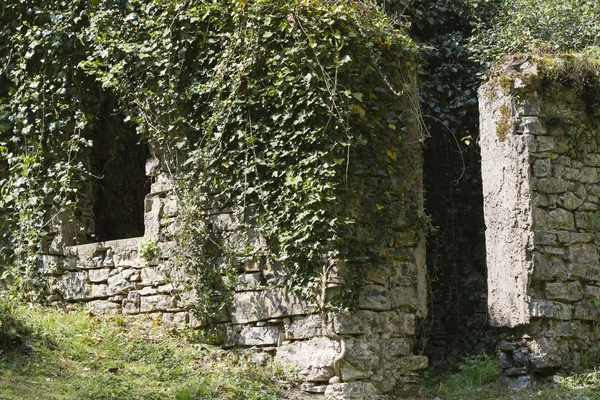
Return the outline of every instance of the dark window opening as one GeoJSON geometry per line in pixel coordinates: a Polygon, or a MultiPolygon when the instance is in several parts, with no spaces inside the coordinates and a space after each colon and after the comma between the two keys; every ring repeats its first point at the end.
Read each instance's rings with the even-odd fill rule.
{"type": "Polygon", "coordinates": [[[144,236],[144,198],[150,191],[150,179],[145,174],[145,164],[150,155],[147,144],[139,144],[139,138],[133,125],[124,122],[121,114],[112,112],[113,107],[107,104],[104,108],[93,134],[94,144],[91,156],[91,170],[95,177],[92,188],[95,229],[94,240],[99,241],[113,240],[144,236]]]}

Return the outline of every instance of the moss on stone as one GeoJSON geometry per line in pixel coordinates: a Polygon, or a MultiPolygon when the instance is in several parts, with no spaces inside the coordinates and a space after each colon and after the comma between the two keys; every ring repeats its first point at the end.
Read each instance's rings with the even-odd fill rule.
{"type": "Polygon", "coordinates": [[[500,142],[504,142],[506,139],[512,127],[512,114],[511,109],[509,105],[505,103],[499,109],[500,114],[500,118],[496,126],[496,134],[500,142]]]}

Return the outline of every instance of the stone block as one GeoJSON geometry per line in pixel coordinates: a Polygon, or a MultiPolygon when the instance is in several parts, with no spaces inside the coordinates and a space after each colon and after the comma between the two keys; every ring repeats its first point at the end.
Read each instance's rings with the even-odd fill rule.
{"type": "Polygon", "coordinates": [[[173,298],[168,295],[153,295],[140,297],[140,312],[146,312],[165,311],[173,308],[173,298]]]}
{"type": "Polygon", "coordinates": [[[165,276],[161,272],[158,267],[146,267],[141,270],[141,280],[143,284],[148,285],[161,285],[166,283],[165,276]]]}
{"type": "Polygon", "coordinates": [[[111,295],[123,293],[133,288],[133,284],[124,278],[121,274],[117,274],[108,278],[108,290],[111,295]]]}
{"type": "Polygon", "coordinates": [[[141,297],[138,291],[130,291],[128,294],[127,299],[123,300],[122,306],[123,308],[123,314],[136,314],[140,312],[140,299],[141,297]]]}
{"type": "Polygon", "coordinates": [[[567,274],[567,270],[563,260],[557,257],[548,256],[537,252],[534,255],[534,261],[533,266],[534,270],[532,278],[535,280],[546,280],[565,279],[567,274]]]}
{"type": "Polygon", "coordinates": [[[593,244],[576,244],[569,247],[565,253],[565,259],[574,262],[572,263],[589,264],[599,264],[600,262],[598,252],[598,248],[593,244]]]}
{"type": "Polygon", "coordinates": [[[247,326],[242,329],[239,335],[238,345],[249,346],[270,346],[277,345],[279,337],[279,328],[276,326],[271,326],[253,327],[247,326]]]}
{"type": "Polygon", "coordinates": [[[548,159],[536,159],[533,164],[533,168],[534,176],[537,177],[545,177],[550,175],[551,173],[551,161],[548,159]]]}
{"type": "Polygon", "coordinates": [[[567,210],[574,210],[583,205],[584,199],[580,198],[571,192],[566,192],[558,196],[558,200],[557,202],[559,206],[567,210]]]}
{"type": "Polygon", "coordinates": [[[600,286],[586,285],[583,287],[584,297],[587,299],[600,299],[600,286]]]}
{"type": "Polygon", "coordinates": [[[279,317],[301,315],[308,313],[308,301],[298,298],[298,295],[284,288],[278,288],[263,291],[235,293],[233,297],[231,317],[233,322],[237,324],[241,324],[271,319],[279,317]]]}
{"type": "Polygon", "coordinates": [[[594,234],[590,233],[574,232],[563,231],[559,231],[557,234],[558,241],[563,244],[586,243],[591,243],[594,239],[594,234]]]}
{"type": "Polygon", "coordinates": [[[565,230],[575,230],[575,222],[574,215],[570,212],[566,210],[560,208],[548,212],[548,224],[547,228],[565,230]]]}
{"type": "Polygon", "coordinates": [[[41,274],[46,276],[50,275],[59,276],[64,271],[64,267],[66,260],[64,256],[56,255],[52,255],[46,254],[44,255],[40,255],[37,260],[37,266],[38,270],[41,274]]]}
{"type": "Polygon", "coordinates": [[[316,382],[321,382],[328,381],[334,374],[333,363],[338,354],[339,343],[324,337],[320,337],[304,341],[285,342],[277,348],[277,353],[274,359],[275,363],[280,365],[289,371],[294,371],[297,377],[303,381],[316,382]]]}
{"type": "Polygon", "coordinates": [[[428,358],[424,356],[407,356],[399,359],[397,366],[398,370],[406,372],[411,372],[428,368],[428,358]]]}
{"type": "Polygon", "coordinates": [[[555,300],[567,302],[575,302],[583,298],[583,290],[580,282],[576,281],[571,282],[555,282],[547,283],[545,289],[546,295],[549,300],[555,300]]]}
{"type": "Polygon", "coordinates": [[[412,342],[404,337],[400,337],[396,338],[383,338],[379,340],[381,347],[382,351],[384,357],[391,357],[404,356],[411,355],[412,351],[412,342]]]}
{"type": "Polygon", "coordinates": [[[353,368],[359,371],[374,371],[378,366],[382,357],[382,353],[386,351],[386,349],[382,349],[380,345],[378,336],[374,336],[366,337],[362,336],[357,338],[351,337],[345,339],[346,345],[346,354],[344,358],[344,361],[351,365],[353,368]]]}
{"type": "Polygon", "coordinates": [[[407,309],[411,311],[417,310],[416,309],[418,302],[416,290],[416,287],[410,286],[398,286],[391,289],[390,292],[392,307],[396,308],[400,308],[407,309]]]}
{"type": "Polygon", "coordinates": [[[568,320],[572,319],[572,310],[569,305],[553,301],[546,300],[542,299],[532,299],[530,303],[530,311],[531,317],[538,318],[549,318],[563,320],[568,320]]]}
{"type": "Polygon", "coordinates": [[[597,212],[581,211],[579,212],[575,212],[575,219],[576,227],[580,229],[584,229],[590,231],[596,231],[600,230],[600,216],[597,212]]]}
{"type": "Polygon", "coordinates": [[[86,308],[98,314],[117,314],[121,312],[121,308],[120,304],[114,302],[103,300],[97,300],[86,303],[86,308]]]}
{"type": "Polygon", "coordinates": [[[88,275],[86,271],[80,271],[78,272],[68,272],[64,274],[58,279],[55,287],[51,288],[52,289],[59,292],[65,300],[82,300],[90,297],[90,286],[88,283],[88,275]]]}
{"type": "Polygon", "coordinates": [[[289,340],[294,339],[306,339],[323,335],[323,322],[320,314],[313,314],[307,316],[293,317],[290,323],[285,325],[285,338],[289,340]]]}
{"type": "Polygon", "coordinates": [[[356,381],[354,382],[336,383],[328,385],[325,392],[325,398],[328,400],[385,400],[387,397],[377,390],[371,382],[356,381]]]}
{"type": "Polygon", "coordinates": [[[109,291],[108,285],[104,284],[94,284],[96,285],[91,285],[90,297],[95,298],[104,298],[109,297],[113,294],[109,291]]]}
{"type": "Polygon", "coordinates": [[[165,324],[181,327],[186,325],[188,322],[188,313],[184,312],[168,313],[167,312],[162,314],[162,322],[165,324]]]}
{"type": "Polygon", "coordinates": [[[573,318],[579,320],[585,320],[590,321],[597,320],[600,312],[600,307],[592,301],[583,301],[575,304],[573,314],[573,318]]]}
{"type": "Polygon", "coordinates": [[[334,330],[339,334],[364,334],[381,333],[400,333],[406,335],[413,335],[415,330],[415,315],[408,313],[401,313],[393,311],[379,312],[364,310],[356,310],[346,313],[336,313],[334,316],[334,330]]]}
{"type": "Polygon", "coordinates": [[[563,179],[559,178],[546,177],[542,178],[536,179],[533,187],[540,192],[548,194],[563,193],[567,191],[575,185],[563,179]]]}
{"type": "Polygon", "coordinates": [[[110,268],[104,268],[102,269],[90,270],[88,271],[89,281],[93,283],[107,282],[109,274],[111,270],[110,268]]]}
{"type": "Polygon", "coordinates": [[[390,310],[392,306],[391,303],[388,291],[384,286],[376,285],[365,285],[360,291],[359,295],[359,299],[358,306],[360,309],[381,310],[390,310]]]}
{"type": "Polygon", "coordinates": [[[583,264],[577,263],[569,266],[568,274],[570,278],[574,278],[583,281],[600,281],[600,265],[596,264],[583,264]]]}
{"type": "MultiPolygon", "coordinates": [[[[261,289],[262,283],[262,272],[252,272],[238,275],[236,280],[233,284],[234,290],[238,292],[244,291],[257,290],[261,289]]],[[[227,277],[224,277],[224,281],[226,285],[229,284],[227,277]]]]}

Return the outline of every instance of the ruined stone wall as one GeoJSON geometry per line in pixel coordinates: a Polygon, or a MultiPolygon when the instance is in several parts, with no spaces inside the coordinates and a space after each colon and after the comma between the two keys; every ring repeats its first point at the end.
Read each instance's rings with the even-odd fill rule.
{"type": "Polygon", "coordinates": [[[483,179],[488,273],[488,308],[491,325],[504,328],[503,339],[498,347],[500,363],[505,375],[517,385],[526,385],[533,376],[553,374],[556,370],[578,365],[583,354],[597,345],[600,329],[595,322],[598,317],[600,293],[599,229],[600,159],[598,118],[581,92],[570,86],[549,80],[543,72],[550,68],[559,68],[569,60],[520,56],[512,58],[496,68],[490,79],[479,91],[481,132],[482,175],[483,179]]]}
{"type": "MultiPolygon", "coordinates": [[[[184,274],[169,267],[174,234],[178,227],[177,221],[178,205],[173,194],[173,182],[161,157],[148,160],[145,171],[153,180],[150,193],[145,200],[145,237],[71,246],[40,256],[40,266],[48,278],[51,301],[79,303],[97,312],[130,315],[146,315],[165,324],[202,329],[209,336],[218,338],[223,347],[250,349],[252,362],[260,364],[272,359],[295,377],[308,392],[323,393],[327,399],[383,399],[410,398],[418,396],[417,387],[418,371],[427,367],[427,358],[414,353],[417,321],[427,315],[425,244],[423,232],[410,225],[397,222],[420,215],[423,203],[421,146],[415,129],[409,138],[395,138],[399,143],[381,142],[379,151],[385,155],[390,146],[403,149],[398,158],[405,172],[396,188],[385,188],[387,196],[393,190],[405,214],[390,222],[394,228],[365,223],[363,229],[384,229],[391,232],[388,243],[381,248],[385,254],[380,265],[372,265],[366,272],[366,282],[359,296],[358,309],[348,312],[318,311],[305,299],[285,288],[273,275],[277,272],[263,263],[248,263],[238,277],[231,304],[222,319],[209,324],[193,311],[197,294],[192,290],[178,291],[176,281],[184,274]],[[155,244],[158,251],[150,251],[155,244]]],[[[234,231],[240,227],[234,216],[226,210],[217,208],[209,217],[212,229],[234,231]]],[[[365,188],[377,195],[383,195],[365,179],[365,188]]]]}

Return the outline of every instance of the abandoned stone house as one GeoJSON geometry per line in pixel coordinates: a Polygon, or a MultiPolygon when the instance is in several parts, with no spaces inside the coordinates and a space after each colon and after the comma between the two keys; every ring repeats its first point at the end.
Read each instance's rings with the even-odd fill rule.
{"type": "MultiPolygon", "coordinates": [[[[592,113],[584,95],[568,85],[543,87],[539,84],[537,63],[530,57],[512,58],[497,69],[479,90],[481,163],[486,230],[487,302],[489,325],[499,328],[498,360],[507,379],[522,387],[538,376],[544,376],[580,361],[581,353],[600,340],[600,329],[595,323],[600,295],[600,265],[599,244],[600,150],[594,130],[598,117],[592,113]]],[[[428,359],[415,348],[421,332],[417,329],[429,312],[425,233],[396,227],[396,237],[390,241],[388,262],[369,270],[357,309],[347,313],[320,313],[310,308],[307,301],[284,287],[271,286],[272,269],[250,264],[239,278],[228,317],[209,327],[221,337],[223,347],[250,349],[253,362],[261,363],[273,359],[291,371],[307,392],[324,393],[327,399],[386,399],[418,397],[417,383],[420,371],[428,367],[428,359]]],[[[168,324],[208,328],[190,309],[194,293],[178,293],[162,267],[169,260],[169,229],[176,229],[177,203],[171,195],[173,183],[162,159],[132,142],[122,147],[121,164],[113,163],[111,169],[103,171],[102,188],[90,184],[88,202],[81,202],[76,219],[63,223],[50,251],[39,258],[50,285],[49,300],[84,303],[97,313],[147,314],[168,324]],[[143,254],[148,239],[160,249],[158,258],[143,254]],[[121,171],[129,171],[123,183],[121,171]]],[[[421,145],[415,135],[401,162],[408,164],[403,181],[414,189],[405,206],[407,212],[420,212],[423,207],[423,161],[421,145]]],[[[235,231],[237,222],[228,210],[216,210],[210,217],[214,228],[235,231]]],[[[102,141],[90,156],[90,162],[104,165],[102,141]]]]}

